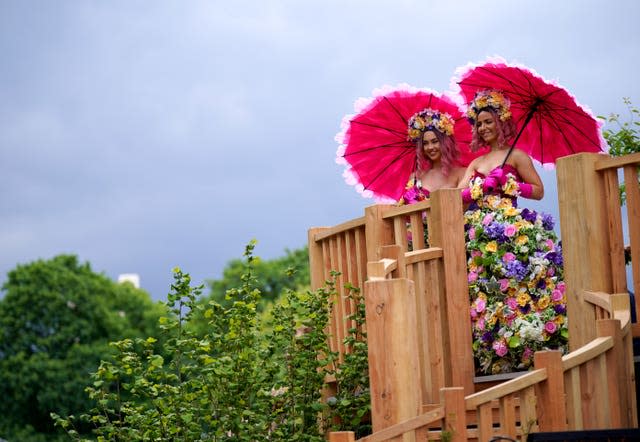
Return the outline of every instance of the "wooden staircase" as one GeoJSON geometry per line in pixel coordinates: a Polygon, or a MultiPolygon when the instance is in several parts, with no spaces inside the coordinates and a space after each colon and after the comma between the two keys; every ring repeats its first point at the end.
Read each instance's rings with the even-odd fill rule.
{"type": "MultiPolygon", "coordinates": [[[[343,359],[346,349],[342,342],[350,325],[345,319],[355,309],[343,288],[346,283],[363,288],[365,301],[373,434],[357,440],[362,442],[405,440],[487,441],[500,435],[521,441],[536,432],[638,427],[632,337],[640,337],[640,328],[631,322],[630,308],[640,312],[640,303],[630,307],[624,254],[624,228],[630,241],[632,289],[640,294],[640,187],[637,182],[640,153],[612,159],[609,155],[580,154],[558,160],[557,173],[571,352],[563,357],[558,351],[536,352],[533,370],[490,382],[474,378],[462,204],[458,189],[443,189],[433,192],[429,201],[403,207],[376,205],[366,208],[364,216],[333,227],[319,227],[308,230],[312,289],[321,287],[334,271],[340,272],[330,325],[331,347],[343,359]],[[618,175],[623,174],[627,192],[627,206],[621,210],[618,195],[618,175]],[[426,216],[430,244],[424,244],[423,220],[426,216]],[[412,233],[411,249],[408,240],[408,228],[412,233]]],[[[336,442],[356,441],[353,432],[328,433],[328,440],[336,442]]],[[[334,380],[327,378],[327,390],[335,389],[334,380]]]]}

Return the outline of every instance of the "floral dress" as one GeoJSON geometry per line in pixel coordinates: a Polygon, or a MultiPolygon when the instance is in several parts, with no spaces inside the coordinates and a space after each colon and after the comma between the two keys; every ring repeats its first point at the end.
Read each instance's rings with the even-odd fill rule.
{"type": "Polygon", "coordinates": [[[546,349],[559,349],[566,353],[568,345],[565,286],[563,276],[561,245],[554,231],[554,219],[549,215],[517,207],[517,181],[521,181],[514,167],[505,164],[504,171],[509,179],[496,194],[483,195],[482,186],[485,177],[477,173],[469,183],[473,201],[464,215],[473,341],[473,352],[478,376],[526,370],[533,366],[533,352],[546,349]]]}

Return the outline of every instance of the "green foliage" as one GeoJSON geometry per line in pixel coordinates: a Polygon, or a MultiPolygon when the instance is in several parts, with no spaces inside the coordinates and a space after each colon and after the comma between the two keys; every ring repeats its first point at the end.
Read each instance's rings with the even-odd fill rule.
{"type": "Polygon", "coordinates": [[[321,392],[327,367],[333,367],[333,356],[328,349],[325,331],[329,313],[328,299],[333,291],[332,283],[324,289],[302,294],[287,289],[271,316],[259,315],[257,306],[261,298],[253,268],[253,242],[246,247],[244,268],[238,287],[227,289],[227,307],[212,299],[205,305],[196,301],[203,287],[190,287],[190,276],[176,269],[171,293],[167,302],[168,314],[160,320],[163,335],[162,354],[155,351],[155,338],[126,339],[113,344],[117,354],[112,360],[102,362],[87,392],[97,405],[91,412],[78,418],[54,416],[58,424],[77,440],[83,439],[75,428],[84,422],[93,423],[98,440],[126,441],[130,440],[183,441],[210,440],[247,441],[264,440],[299,441],[324,441],[323,430],[318,423],[318,417],[325,407],[321,399],[321,392]],[[205,318],[208,325],[205,334],[199,334],[188,323],[199,318],[205,318]]]}
{"type": "MultiPolygon", "coordinates": [[[[6,292],[0,303],[0,393],[5,400],[0,401],[0,436],[13,440],[29,441],[54,440],[61,434],[48,415],[53,410],[63,415],[88,411],[92,405],[84,392],[88,375],[97,369],[101,358],[108,353],[108,342],[126,336],[141,336],[154,332],[159,312],[146,293],[129,285],[116,284],[105,276],[93,272],[88,263],[80,264],[74,255],[61,255],[47,261],[39,260],[26,265],[20,265],[10,272],[2,290],[6,292]]],[[[79,427],[80,432],[88,431],[87,427],[79,427]]]]}
{"type": "MultiPolygon", "coordinates": [[[[640,122],[635,120],[640,114],[640,110],[632,104],[629,98],[624,98],[623,100],[629,111],[629,121],[621,121],[620,114],[612,114],[608,117],[598,117],[616,126],[615,127],[603,130],[603,135],[610,147],[609,154],[613,156],[620,156],[628,154],[640,152],[640,122]]],[[[625,192],[624,185],[620,186],[621,202],[623,205],[625,201],[625,192]]]]}
{"type": "Polygon", "coordinates": [[[343,342],[350,352],[344,356],[344,360],[335,373],[336,383],[336,396],[328,398],[330,422],[334,422],[332,431],[354,431],[357,439],[372,433],[370,418],[371,402],[369,385],[368,352],[365,327],[365,305],[363,297],[359,289],[347,284],[347,297],[354,307],[353,313],[346,318],[351,325],[343,342]]]}
{"type": "MultiPolygon", "coordinates": [[[[309,287],[309,268],[308,247],[285,251],[285,256],[271,260],[262,260],[258,257],[254,258],[252,264],[256,287],[261,293],[259,309],[262,309],[267,301],[274,301],[287,289],[296,290],[309,287]]],[[[221,279],[207,281],[210,291],[208,298],[224,305],[229,305],[225,301],[228,290],[238,287],[241,283],[245,268],[244,260],[234,259],[229,261],[223,271],[223,275],[221,279]]]]}

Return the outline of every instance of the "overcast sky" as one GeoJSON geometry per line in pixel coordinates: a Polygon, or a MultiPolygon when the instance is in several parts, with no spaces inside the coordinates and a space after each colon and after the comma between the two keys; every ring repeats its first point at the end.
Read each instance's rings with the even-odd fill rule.
{"type": "MultiPolygon", "coordinates": [[[[71,252],[114,279],[121,273],[139,273],[142,286],[156,299],[165,299],[174,265],[192,274],[196,283],[220,276],[226,262],[241,255],[248,240],[257,238],[256,254],[269,260],[306,244],[308,227],[334,225],[362,215],[364,207],[374,204],[343,182],[342,167],[334,162],[342,115],[352,113],[355,99],[370,96],[373,88],[403,83],[445,91],[456,67],[494,55],[527,65],[546,78],[556,80],[596,114],[625,113],[623,96],[640,106],[640,2],[631,0],[441,1],[422,0],[222,1],[52,1],[0,0],[0,283],[17,264],[71,252]]],[[[557,215],[554,171],[542,173],[548,191],[542,203],[528,205],[557,215]]]]}

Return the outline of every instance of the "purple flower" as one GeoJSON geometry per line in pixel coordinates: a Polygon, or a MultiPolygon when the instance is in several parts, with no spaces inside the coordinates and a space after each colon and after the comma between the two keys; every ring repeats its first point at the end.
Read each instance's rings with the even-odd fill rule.
{"type": "Polygon", "coordinates": [[[493,342],[493,335],[491,331],[486,331],[488,332],[483,333],[481,339],[484,342],[490,343],[493,342]]]}
{"type": "Polygon", "coordinates": [[[518,260],[514,260],[505,264],[505,276],[511,278],[515,278],[517,281],[521,281],[527,274],[527,267],[522,262],[518,260]]]}
{"type": "Polygon", "coordinates": [[[550,252],[545,255],[546,260],[547,259],[555,265],[558,266],[562,266],[563,262],[563,259],[562,254],[554,251],[555,252],[550,252]]]}
{"type": "Polygon", "coordinates": [[[524,208],[521,213],[522,218],[530,222],[535,222],[535,221],[537,217],[537,213],[526,208],[524,208]]]}
{"type": "Polygon", "coordinates": [[[549,231],[553,230],[555,222],[552,216],[548,214],[543,213],[542,216],[542,224],[545,229],[549,231]]]}
{"type": "Polygon", "coordinates": [[[566,313],[566,305],[562,304],[558,304],[554,306],[554,311],[558,314],[562,315],[566,313]]]}
{"type": "Polygon", "coordinates": [[[495,239],[500,242],[504,242],[504,226],[497,222],[492,222],[485,228],[485,232],[490,239],[495,239]]]}

